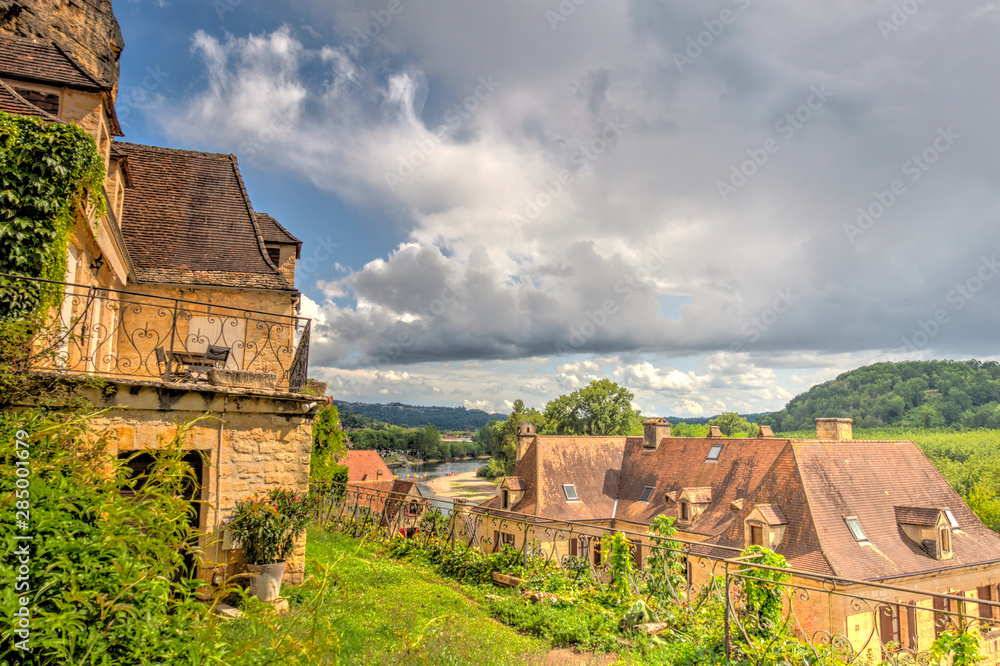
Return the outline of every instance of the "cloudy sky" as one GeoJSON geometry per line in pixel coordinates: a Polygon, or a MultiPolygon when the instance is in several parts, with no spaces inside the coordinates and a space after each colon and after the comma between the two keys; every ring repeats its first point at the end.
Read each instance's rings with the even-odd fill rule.
{"type": "Polygon", "coordinates": [[[806,3],[726,0],[698,3],[604,0],[478,2],[414,0],[115,0],[125,39],[119,106],[127,140],[237,154],[256,209],[272,214],[305,242],[296,282],[316,323],[311,374],[326,380],[338,399],[469,406],[502,411],[518,396],[536,407],[599,376],[628,386],[645,414],[686,416],[774,410],[813,384],[869,362],[910,358],[995,358],[1000,294],[997,224],[1000,213],[1000,76],[1000,2],[889,1],[806,3]]]}

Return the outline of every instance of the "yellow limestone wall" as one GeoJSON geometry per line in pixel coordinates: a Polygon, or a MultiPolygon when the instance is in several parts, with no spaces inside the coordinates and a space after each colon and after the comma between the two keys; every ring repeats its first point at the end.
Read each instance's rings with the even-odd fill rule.
{"type": "MultiPolygon", "coordinates": [[[[210,581],[218,566],[228,576],[241,571],[241,553],[237,550],[223,550],[223,542],[216,529],[228,519],[237,500],[278,487],[308,492],[313,417],[310,406],[316,398],[286,394],[214,389],[203,385],[196,390],[145,382],[111,382],[102,390],[80,389],[95,405],[112,410],[93,424],[110,435],[111,453],[159,449],[174,437],[178,425],[207,414],[215,417],[200,421],[192,427],[182,448],[204,452],[201,494],[202,507],[200,545],[204,553],[198,576],[210,581]]],[[[303,536],[285,570],[285,581],[294,584],[303,581],[305,541],[303,536]]]]}

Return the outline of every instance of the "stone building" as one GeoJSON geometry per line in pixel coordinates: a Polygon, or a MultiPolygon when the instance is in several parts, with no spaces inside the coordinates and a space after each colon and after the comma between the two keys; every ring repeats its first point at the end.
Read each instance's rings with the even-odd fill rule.
{"type": "MultiPolygon", "coordinates": [[[[59,301],[38,344],[54,354],[34,368],[39,374],[101,376],[103,388],[77,388],[78,393],[105,411],[95,424],[110,435],[110,450],[140,475],[155,451],[173,438],[180,424],[195,420],[183,445],[199,483],[191,491],[199,534],[199,557],[190,563],[196,576],[217,582],[238,571],[242,553],[222,538],[222,528],[236,500],[277,487],[308,490],[312,420],[322,398],[299,393],[307,377],[310,322],[298,316],[301,296],[293,284],[301,243],[274,218],[254,210],[234,156],[141,145],[115,140],[123,134],[114,109],[121,37],[108,0],[82,0],[41,9],[41,3],[9,3],[0,9],[0,110],[49,122],[76,123],[94,138],[108,171],[103,188],[109,212],[97,220],[93,211],[81,205],[67,251],[67,273],[63,283],[18,282],[55,293],[59,301]]],[[[304,568],[304,540],[285,569],[288,582],[301,581],[304,568]]]]}
{"type": "Polygon", "coordinates": [[[982,652],[988,663],[998,663],[1000,607],[975,602],[1000,600],[1000,536],[986,528],[912,441],[854,441],[850,419],[817,419],[817,439],[777,439],[765,425],[756,439],[722,438],[716,429],[706,438],[673,437],[665,419],[649,419],[643,437],[538,436],[528,421],[519,427],[515,472],[500,483],[497,496],[475,510],[481,517],[479,538],[495,547],[506,542],[521,548],[524,537],[545,541],[558,556],[574,555],[602,565],[600,538],[610,530],[622,530],[634,538],[636,564],[649,552],[648,527],[658,515],[674,517],[679,537],[689,543],[689,581],[700,584],[720,570],[709,562],[732,558],[749,545],[763,545],[783,555],[803,586],[837,588],[838,595],[815,594],[800,605],[798,619],[806,633],[830,630],[847,638],[858,652],[870,652],[890,643],[915,652],[925,651],[946,626],[945,612],[984,620],[982,652]],[[856,596],[886,604],[878,609],[853,603],[856,596]],[[944,599],[933,595],[951,595],[969,600],[944,599]]]}

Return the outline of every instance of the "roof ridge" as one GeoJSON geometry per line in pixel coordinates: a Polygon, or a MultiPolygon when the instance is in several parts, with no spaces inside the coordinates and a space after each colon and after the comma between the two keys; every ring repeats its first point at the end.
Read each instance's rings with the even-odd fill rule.
{"type": "Polygon", "coordinates": [[[69,51],[65,49],[58,43],[52,41],[52,44],[84,77],[90,79],[98,88],[110,90],[112,86],[98,79],[86,69],[84,65],[78,61],[74,55],[69,51]]]}
{"type": "Polygon", "coordinates": [[[115,140],[112,145],[127,146],[150,150],[155,152],[166,153],[180,153],[210,157],[230,158],[232,155],[228,153],[218,153],[188,149],[156,146],[127,141],[119,141],[115,140]]]}
{"type": "Polygon", "coordinates": [[[229,158],[246,207],[257,242],[258,249],[266,264],[272,268],[275,272],[281,274],[278,266],[273,263],[267,251],[264,239],[253,208],[241,174],[235,154],[230,153],[229,158]]]}

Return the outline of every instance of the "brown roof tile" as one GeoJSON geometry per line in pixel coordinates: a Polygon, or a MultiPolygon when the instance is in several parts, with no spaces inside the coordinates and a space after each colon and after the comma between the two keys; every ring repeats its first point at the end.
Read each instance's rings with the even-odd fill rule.
{"type": "Polygon", "coordinates": [[[127,158],[133,186],[126,189],[121,228],[140,282],[212,285],[281,290],[293,290],[287,281],[267,257],[261,236],[234,156],[115,142],[115,154],[127,158]]]}
{"type": "Polygon", "coordinates": [[[265,242],[283,244],[296,244],[301,245],[301,241],[293,235],[274,218],[268,214],[259,212],[255,212],[254,214],[263,238],[265,242]]]}
{"type": "Polygon", "coordinates": [[[698,487],[696,488],[684,488],[681,494],[687,498],[692,504],[707,504],[712,502],[712,487],[698,487]]]}
{"type": "Polygon", "coordinates": [[[713,536],[720,533],[735,518],[729,505],[738,498],[746,498],[762,481],[788,440],[764,439],[673,438],[663,438],[656,450],[643,449],[640,439],[626,446],[623,462],[617,517],[632,522],[649,525],[658,514],[679,517],[679,506],[675,503],[683,489],[705,489],[699,497],[710,502],[687,531],[713,536]],[[723,445],[718,460],[713,462],[706,461],[710,448],[723,445]],[[639,502],[643,489],[653,485],[654,491],[648,502],[639,502]]]}
{"type": "Polygon", "coordinates": [[[895,514],[897,523],[902,524],[929,527],[933,527],[937,525],[941,513],[941,509],[933,508],[909,507],[895,507],[895,514]]]}
{"type": "Polygon", "coordinates": [[[387,467],[382,459],[376,451],[366,450],[352,450],[347,452],[347,456],[339,462],[348,467],[348,483],[354,483],[364,481],[388,481],[392,486],[393,476],[391,470],[387,467]]]}
{"type": "Polygon", "coordinates": [[[524,491],[527,487],[525,480],[520,477],[506,477],[503,483],[505,485],[511,490],[518,491],[524,491]]]}
{"type": "Polygon", "coordinates": [[[804,441],[793,444],[796,461],[814,520],[817,534],[827,558],[837,575],[863,580],[884,579],[916,574],[941,568],[982,563],[1000,560],[1000,536],[984,526],[913,442],[859,441],[829,443],[804,441]],[[897,522],[896,506],[950,509],[960,526],[952,535],[952,559],[941,561],[932,559],[916,544],[905,537],[897,522]],[[872,546],[864,546],[855,541],[844,521],[844,516],[857,516],[872,546]]]}
{"type": "Polygon", "coordinates": [[[783,525],[788,523],[787,519],[785,518],[780,509],[776,506],[768,504],[764,504],[755,506],[769,526],[783,525]]]}
{"type": "Polygon", "coordinates": [[[100,81],[72,56],[57,45],[35,39],[0,34],[0,76],[49,84],[58,87],[68,87],[91,91],[109,91],[112,87],[100,81]]]}

